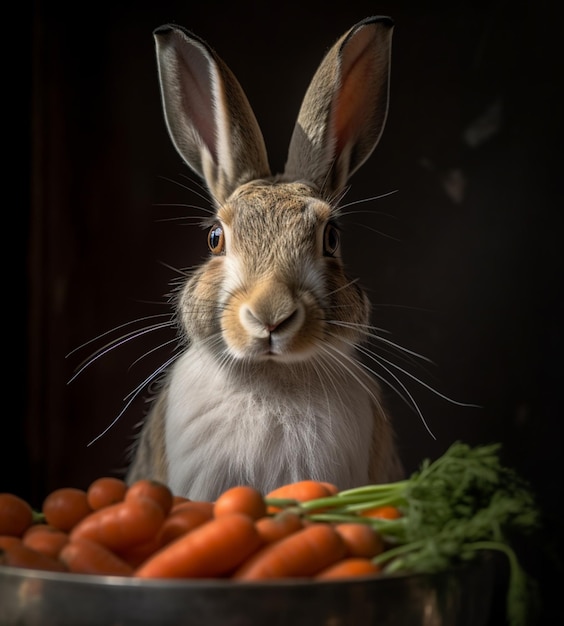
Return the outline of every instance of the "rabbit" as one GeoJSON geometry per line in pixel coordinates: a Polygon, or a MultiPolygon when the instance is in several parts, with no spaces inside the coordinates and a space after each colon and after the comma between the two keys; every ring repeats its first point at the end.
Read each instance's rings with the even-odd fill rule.
{"type": "Polygon", "coordinates": [[[387,116],[393,21],[387,17],[369,17],[352,26],[327,52],[307,89],[290,142],[283,174],[271,174],[263,136],[245,94],[229,68],[206,42],[178,25],[163,25],[154,31],[162,105],[168,133],[183,161],[205,182],[216,212],[208,227],[209,258],[192,273],[175,295],[175,316],[184,348],[164,378],[134,443],[126,478],[129,483],[146,477],[166,483],[174,493],[193,499],[212,501],[233,485],[249,484],[266,494],[281,485],[306,479],[326,481],[341,489],[402,478],[403,470],[393,426],[385,408],[379,383],[356,355],[369,330],[370,302],[357,281],[346,276],[340,248],[339,203],[351,175],[366,161],[380,139],[387,116]]]}

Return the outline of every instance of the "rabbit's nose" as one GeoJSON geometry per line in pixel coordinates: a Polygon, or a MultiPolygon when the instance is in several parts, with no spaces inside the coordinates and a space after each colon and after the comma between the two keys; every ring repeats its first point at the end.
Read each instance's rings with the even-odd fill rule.
{"type": "Polygon", "coordinates": [[[302,325],[305,317],[304,305],[292,298],[288,297],[276,300],[271,298],[258,298],[248,301],[241,306],[239,313],[240,322],[248,334],[257,338],[268,338],[274,335],[281,336],[290,336],[297,332],[302,325]]]}
{"type": "Polygon", "coordinates": [[[288,315],[284,318],[279,320],[274,323],[265,323],[264,325],[267,331],[271,333],[277,330],[282,332],[284,328],[290,326],[295,319],[298,315],[298,308],[296,307],[293,312],[288,315]]]}
{"type": "Polygon", "coordinates": [[[297,325],[299,314],[299,307],[294,307],[292,311],[274,314],[263,311],[257,310],[248,305],[244,305],[241,309],[241,313],[240,317],[244,327],[253,335],[265,337],[275,332],[281,332],[288,330],[297,325]]]}
{"type": "Polygon", "coordinates": [[[240,323],[248,334],[254,338],[265,339],[275,335],[289,337],[299,330],[305,320],[305,312],[304,305],[283,282],[265,281],[256,285],[255,287],[241,303],[238,314],[240,323]]]}

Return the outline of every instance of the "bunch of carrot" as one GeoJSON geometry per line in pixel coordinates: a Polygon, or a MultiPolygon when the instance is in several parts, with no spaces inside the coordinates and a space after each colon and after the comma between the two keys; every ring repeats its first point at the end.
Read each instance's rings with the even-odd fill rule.
{"type": "Polygon", "coordinates": [[[373,560],[386,549],[385,541],[373,522],[378,519],[384,523],[401,515],[398,508],[391,506],[362,510],[341,516],[324,518],[338,494],[336,486],[318,481],[306,480],[286,485],[264,495],[251,486],[236,486],[227,490],[214,502],[195,501],[174,495],[165,484],[148,480],[140,480],[130,486],[116,477],[100,477],[86,489],[62,488],[51,492],[44,501],[40,512],[34,512],[28,503],[14,494],[0,493],[0,565],[87,574],[130,576],[140,578],[225,578],[241,581],[276,579],[294,577],[322,580],[378,575],[381,567],[373,560]]]}
{"type": "Polygon", "coordinates": [[[236,486],[222,493],[215,502],[198,502],[173,495],[168,486],[143,479],[129,486],[119,479],[104,476],[93,482],[86,491],[72,488],[57,489],[47,496],[40,512],[35,513],[27,502],[10,493],[0,494],[0,565],[82,573],[130,576],[140,578],[221,578],[243,581],[289,578],[337,579],[399,573],[435,573],[476,557],[478,552],[495,550],[506,555],[509,565],[507,612],[509,626],[525,626],[534,603],[534,584],[522,568],[510,541],[541,531],[541,517],[533,492],[521,476],[501,463],[499,443],[472,447],[456,441],[435,461],[424,460],[418,470],[405,480],[338,491],[334,485],[312,480],[285,485],[264,496],[251,486],[236,486]]]}

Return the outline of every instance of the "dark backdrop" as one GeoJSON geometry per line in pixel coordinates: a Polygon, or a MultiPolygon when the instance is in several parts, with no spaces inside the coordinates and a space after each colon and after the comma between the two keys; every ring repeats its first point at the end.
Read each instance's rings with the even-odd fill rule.
{"type": "MultiPolygon", "coordinates": [[[[69,355],[77,347],[129,321],[169,311],[166,295],[182,269],[198,263],[206,253],[205,235],[187,216],[202,216],[189,205],[206,206],[196,179],[181,162],[168,139],[160,107],[152,30],[166,21],[181,24],[207,40],[231,66],[246,91],[264,133],[274,171],[280,169],[301,99],[326,47],[357,21],[371,14],[388,14],[396,20],[392,59],[391,108],[384,136],[369,162],[353,177],[348,201],[395,193],[357,206],[365,212],[349,216],[345,224],[345,258],[351,272],[360,276],[374,303],[374,324],[389,330],[391,339],[431,359],[435,365],[407,365],[407,370],[451,399],[481,405],[480,409],[459,406],[442,399],[405,374],[402,379],[422,411],[435,438],[427,433],[420,418],[392,393],[388,394],[406,467],[412,471],[424,457],[437,457],[457,438],[472,444],[502,441],[505,460],[531,480],[544,506],[556,517],[562,513],[562,428],[560,402],[562,374],[562,132],[562,30],[554,2],[494,1],[425,2],[349,0],[336,7],[324,2],[111,2],[103,0],[70,11],[67,2],[36,0],[23,20],[12,25],[10,67],[16,67],[19,87],[9,90],[17,125],[16,167],[5,168],[7,188],[18,185],[18,201],[11,206],[7,245],[16,243],[8,261],[10,318],[5,334],[12,335],[8,395],[19,399],[7,412],[0,490],[18,492],[38,507],[48,491],[61,486],[85,486],[97,476],[121,472],[134,427],[147,409],[141,392],[114,426],[91,446],[87,445],[119,415],[129,395],[169,354],[170,331],[150,332],[101,356],[69,383],[81,361],[121,333],[105,336],[69,355]]],[[[6,138],[15,135],[7,118],[6,138]]]]}

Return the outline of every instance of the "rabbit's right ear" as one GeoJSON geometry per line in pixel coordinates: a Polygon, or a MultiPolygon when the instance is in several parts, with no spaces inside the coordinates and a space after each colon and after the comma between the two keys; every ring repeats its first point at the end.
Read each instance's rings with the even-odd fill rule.
{"type": "Polygon", "coordinates": [[[220,205],[237,186],[254,179],[270,177],[270,171],[264,140],[255,116],[239,83],[226,65],[204,41],[178,26],[164,25],[154,30],[162,100],[166,123],[174,146],[188,165],[205,181],[215,201],[220,205]]]}
{"type": "Polygon", "coordinates": [[[314,76],[304,98],[292,136],[285,171],[285,180],[306,180],[314,184],[326,198],[333,198],[342,191],[349,178],[364,162],[370,155],[381,137],[387,115],[388,103],[390,60],[393,22],[389,17],[378,16],[366,19],[356,24],[329,49],[314,76]]]}

